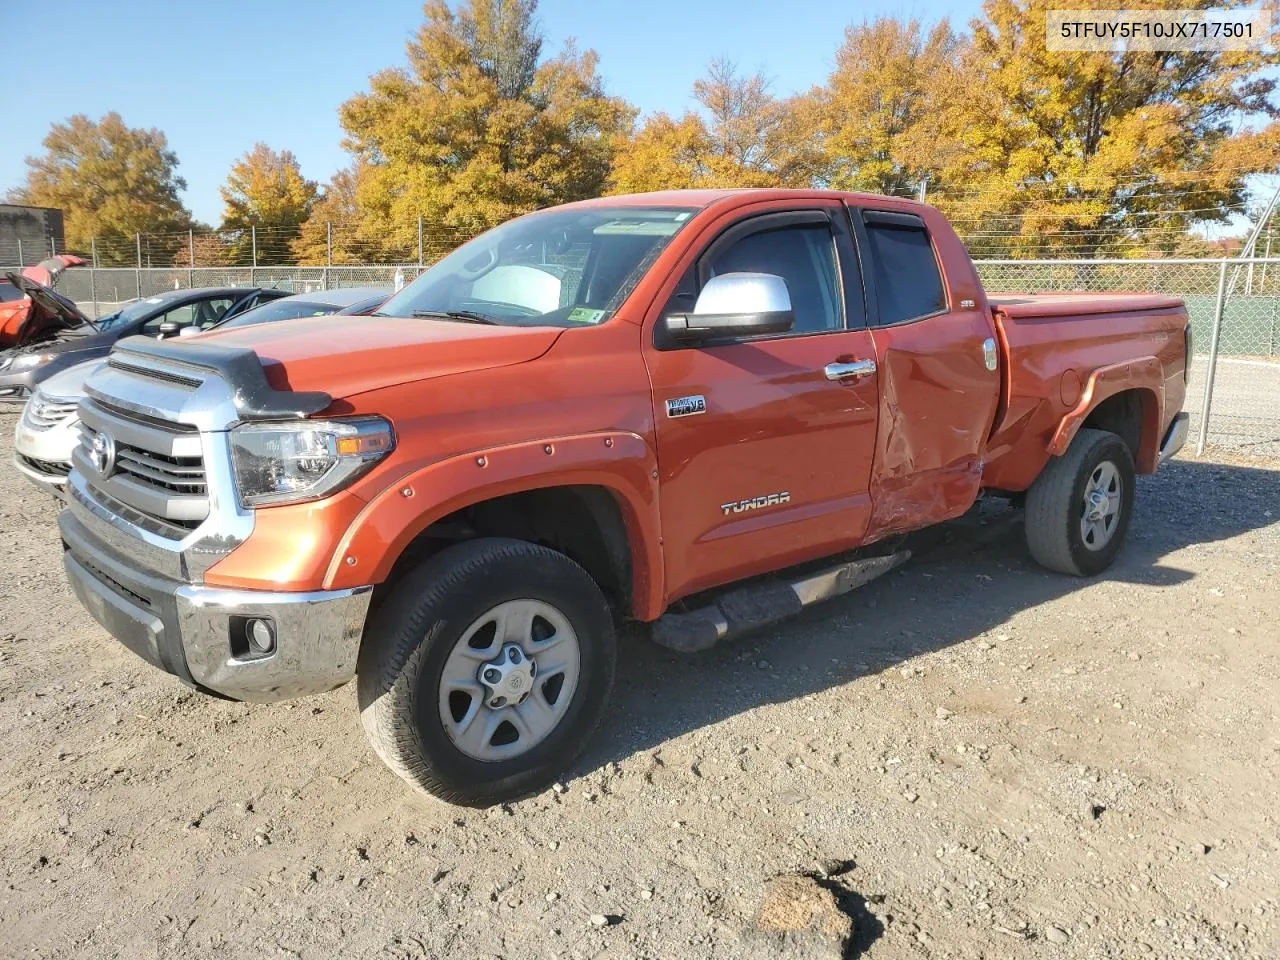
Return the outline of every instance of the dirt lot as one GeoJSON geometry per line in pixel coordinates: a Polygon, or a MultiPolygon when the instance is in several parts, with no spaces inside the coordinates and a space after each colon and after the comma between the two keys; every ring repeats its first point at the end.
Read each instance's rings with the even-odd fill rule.
{"type": "MultiPolygon", "coordinates": [[[[350,688],[288,706],[247,706],[194,695],[115,645],[80,609],[63,584],[52,504],[4,465],[0,475],[0,956],[30,958],[566,958],[839,957],[833,942],[759,932],[756,916],[770,878],[791,872],[822,875],[856,925],[848,957],[1271,957],[1280,956],[1280,473],[1261,467],[1179,461],[1141,485],[1133,535],[1110,577],[1079,582],[1042,572],[1026,559],[1018,529],[998,510],[970,520],[909,566],[776,632],[688,662],[635,640],[624,647],[615,709],[587,757],[559,789],[504,809],[465,811],[413,796],[366,749],[350,688]]],[[[0,457],[8,463],[13,417],[1,417],[0,457]]]]}

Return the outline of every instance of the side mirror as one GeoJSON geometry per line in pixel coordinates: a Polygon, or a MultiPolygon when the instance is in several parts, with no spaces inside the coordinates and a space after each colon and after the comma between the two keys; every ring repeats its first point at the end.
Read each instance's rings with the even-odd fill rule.
{"type": "Polygon", "coordinates": [[[184,337],[193,336],[201,332],[202,332],[201,328],[194,325],[184,327],[179,331],[178,335],[180,338],[184,337]]]}
{"type": "Polygon", "coordinates": [[[179,333],[181,329],[181,325],[176,322],[170,321],[165,321],[160,324],[158,328],[158,338],[170,337],[179,333]]]}
{"type": "Polygon", "coordinates": [[[684,343],[785,332],[793,328],[794,316],[789,292],[783,278],[771,274],[742,272],[725,274],[711,278],[700,292],[692,313],[667,315],[663,320],[666,332],[673,340],[684,343]]]}

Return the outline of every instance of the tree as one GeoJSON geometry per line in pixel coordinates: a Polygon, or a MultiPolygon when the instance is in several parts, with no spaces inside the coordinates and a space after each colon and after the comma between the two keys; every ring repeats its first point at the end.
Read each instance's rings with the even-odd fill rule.
{"type": "Polygon", "coordinates": [[[370,90],[345,102],[339,111],[347,146],[365,168],[357,186],[363,240],[380,242],[392,256],[416,256],[416,221],[420,215],[436,230],[455,230],[464,236],[532,209],[597,195],[604,187],[617,135],[633,122],[634,112],[624,101],[604,93],[594,52],[580,53],[570,44],[554,59],[543,60],[534,0],[468,0],[454,12],[441,0],[430,0],[425,7],[426,21],[408,47],[409,67],[386,70],[371,77],[370,90]]]}
{"type": "MultiPolygon", "coordinates": [[[[1280,62],[1276,52],[1047,52],[1044,19],[1050,0],[986,0],[983,18],[974,22],[966,85],[954,111],[957,150],[942,163],[938,199],[963,231],[986,238],[973,244],[977,253],[1062,254],[1086,256],[1129,247],[1137,239],[1167,238],[1166,250],[1181,242],[1189,225],[1197,221],[1224,221],[1243,208],[1248,174],[1276,168],[1280,127],[1257,125],[1280,116],[1272,97],[1276,82],[1266,72],[1280,62]]],[[[1172,0],[1161,0],[1155,6],[1177,6],[1172,0]]]]}
{"type": "Polygon", "coordinates": [[[330,250],[333,264],[343,265],[361,263],[360,246],[354,241],[359,228],[360,209],[357,197],[362,168],[358,165],[336,172],[313,206],[309,218],[300,226],[298,234],[291,244],[291,252],[300,265],[324,265],[329,262],[330,250]]]}
{"type": "Polygon", "coordinates": [[[236,262],[249,262],[253,257],[251,228],[256,232],[257,260],[258,264],[275,264],[287,262],[290,256],[290,246],[315,205],[318,191],[317,184],[303,176],[296,158],[290,151],[276,152],[263,143],[259,143],[232,166],[225,186],[219,189],[225,206],[222,230],[238,233],[230,246],[236,262]]]}
{"type": "Polygon", "coordinates": [[[178,161],[161,130],[127,127],[119,113],[110,112],[96,122],[79,113],[64,123],[55,123],[44,140],[45,155],[26,158],[28,169],[26,185],[19,193],[23,202],[62,209],[68,247],[88,253],[92,238],[99,237],[99,262],[132,264],[136,256],[134,234],[151,234],[153,262],[166,263],[184,242],[191,215],[178,197],[187,184],[176,172],[178,161]]]}
{"type": "Polygon", "coordinates": [[[921,181],[934,176],[948,147],[955,148],[957,130],[947,128],[965,88],[958,75],[965,44],[944,19],[925,35],[919,21],[882,17],[870,23],[848,27],[826,86],[813,93],[823,160],[821,178],[833,188],[910,196],[921,181]]]}
{"type": "Polygon", "coordinates": [[[640,130],[622,144],[616,156],[610,186],[615,193],[663,189],[780,186],[808,186],[814,178],[821,159],[812,142],[813,105],[809,96],[780,101],[770,93],[768,80],[760,73],[744,75],[728,60],[716,59],[710,63],[707,76],[695,81],[693,93],[705,116],[688,111],[678,122],[663,112],[649,117],[640,130]]]}
{"type": "Polygon", "coordinates": [[[197,222],[191,224],[188,238],[175,253],[173,265],[180,268],[225,266],[235,263],[227,241],[208,224],[197,222]]]}

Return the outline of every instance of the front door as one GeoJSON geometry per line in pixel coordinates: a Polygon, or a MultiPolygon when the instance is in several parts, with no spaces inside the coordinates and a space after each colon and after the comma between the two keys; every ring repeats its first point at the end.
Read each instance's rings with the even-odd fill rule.
{"type": "Polygon", "coordinates": [[[748,216],[726,226],[705,246],[664,310],[687,313],[708,278],[729,272],[760,272],[781,276],[787,284],[796,321],[790,333],[690,346],[654,342],[646,351],[654,397],[667,601],[726,582],[839,551],[857,544],[867,527],[871,507],[868,492],[876,438],[878,399],[874,344],[866,325],[862,286],[847,219],[840,204],[815,201],[799,209],[748,216]]]}

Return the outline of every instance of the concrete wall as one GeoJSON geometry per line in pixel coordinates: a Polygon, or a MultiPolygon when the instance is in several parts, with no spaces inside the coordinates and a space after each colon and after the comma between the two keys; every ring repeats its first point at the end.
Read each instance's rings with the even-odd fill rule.
{"type": "Polygon", "coordinates": [[[31,265],[39,262],[55,252],[61,253],[66,251],[65,237],[62,211],[58,209],[8,204],[0,204],[0,266],[6,267],[31,265]]]}

